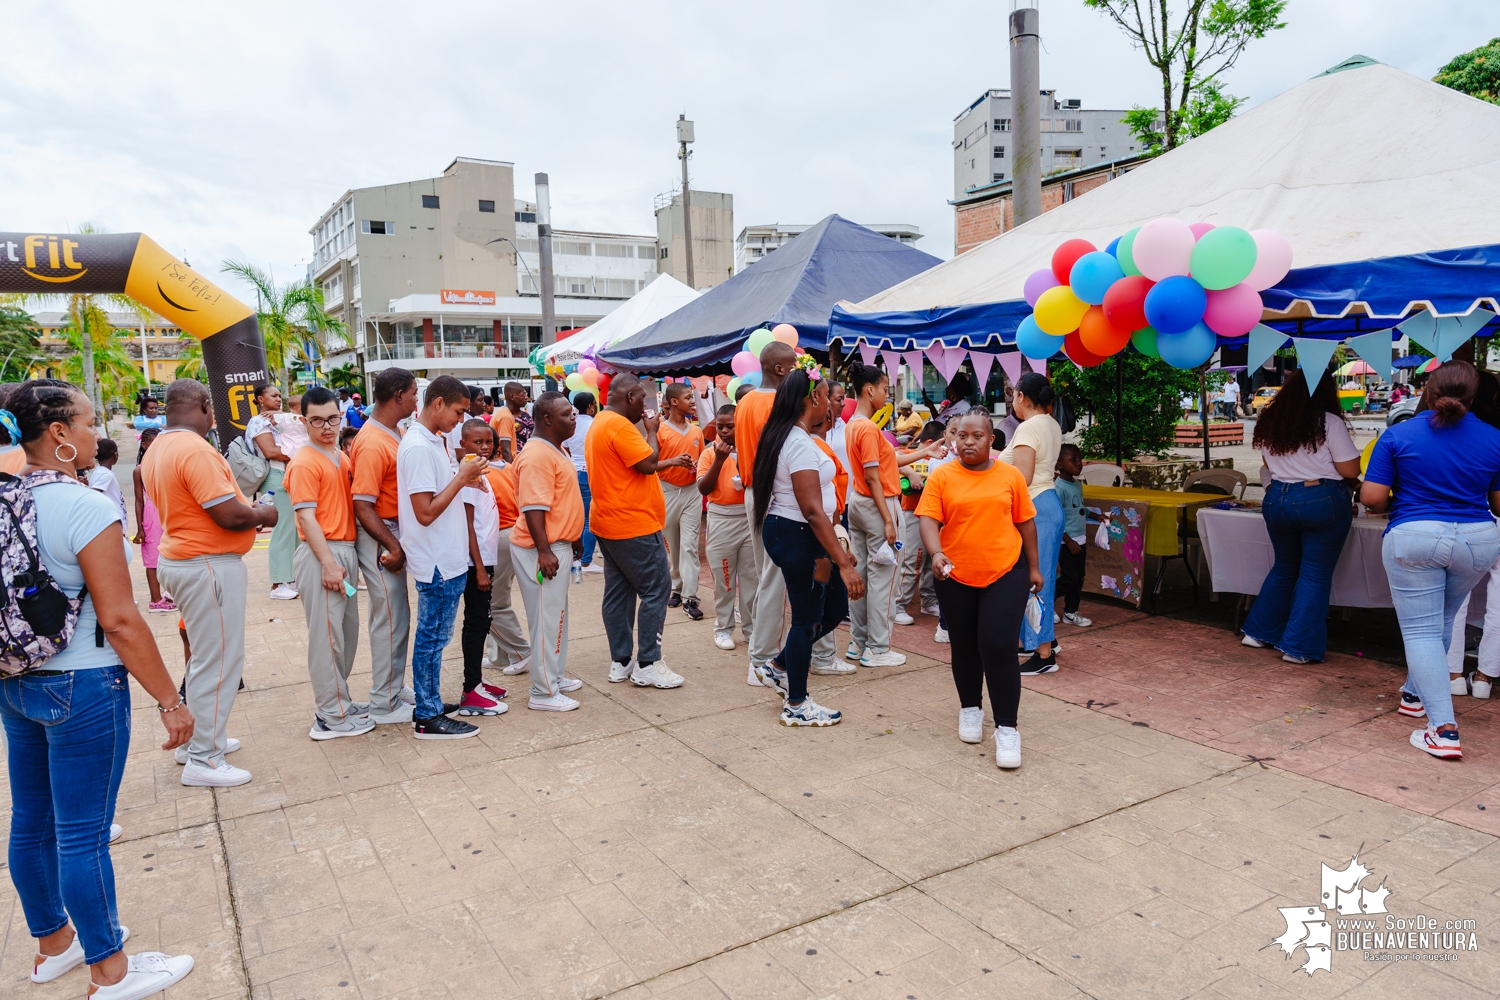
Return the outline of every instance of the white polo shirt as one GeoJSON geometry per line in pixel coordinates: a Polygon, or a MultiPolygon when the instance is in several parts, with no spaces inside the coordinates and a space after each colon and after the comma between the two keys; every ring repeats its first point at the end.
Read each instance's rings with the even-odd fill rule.
{"type": "Polygon", "coordinates": [[[413,422],[401,441],[397,454],[398,514],[401,544],[412,579],[417,582],[431,583],[435,568],[445,581],[466,576],[468,565],[467,520],[462,499],[458,496],[430,525],[422,526],[415,517],[410,498],[413,492],[438,494],[449,484],[454,474],[445,438],[431,432],[418,420],[413,422]]]}

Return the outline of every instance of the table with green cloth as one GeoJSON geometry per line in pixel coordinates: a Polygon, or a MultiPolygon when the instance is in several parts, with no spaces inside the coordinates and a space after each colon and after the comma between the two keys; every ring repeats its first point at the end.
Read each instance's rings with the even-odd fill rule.
{"type": "Polygon", "coordinates": [[[1193,519],[1198,507],[1226,500],[1224,495],[1134,488],[1098,486],[1083,484],[1085,502],[1103,502],[1149,504],[1143,549],[1147,555],[1162,557],[1175,557],[1181,553],[1179,527],[1185,518],[1193,519]]]}

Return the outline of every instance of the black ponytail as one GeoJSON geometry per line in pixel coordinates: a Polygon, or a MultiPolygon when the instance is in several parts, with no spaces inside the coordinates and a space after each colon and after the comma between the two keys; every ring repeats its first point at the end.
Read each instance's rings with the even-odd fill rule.
{"type": "Polygon", "coordinates": [[[753,491],[754,507],[754,525],[757,531],[762,527],[771,498],[777,465],[781,450],[790,431],[800,418],[809,395],[810,382],[805,371],[795,368],[783,380],[776,392],[769,415],[762,430],[752,471],[752,482],[759,484],[753,491]]]}
{"type": "Polygon", "coordinates": [[[877,366],[863,364],[859,362],[852,362],[849,366],[850,392],[857,399],[861,397],[864,388],[871,385],[878,385],[881,380],[887,377],[886,372],[877,366]]]}

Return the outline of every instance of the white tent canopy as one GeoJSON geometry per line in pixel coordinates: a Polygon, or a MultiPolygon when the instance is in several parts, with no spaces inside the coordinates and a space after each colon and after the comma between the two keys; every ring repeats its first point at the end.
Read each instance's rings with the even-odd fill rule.
{"type": "Polygon", "coordinates": [[[582,331],[551,346],[537,355],[537,360],[544,364],[574,364],[587,353],[595,352],[643,329],[697,298],[701,293],[665,273],[659,275],[643,289],[606,316],[582,331]]]}
{"type": "Polygon", "coordinates": [[[1500,234],[1492,204],[1500,183],[1500,108],[1385,65],[1357,57],[1290,90],[1141,167],[935,268],[843,309],[853,313],[920,310],[1022,299],[1025,277],[1049,264],[1053,250],[1065,239],[1081,237],[1101,248],[1132,228],[1159,217],[1280,231],[1292,242],[1294,269],[1496,243],[1500,234]]]}

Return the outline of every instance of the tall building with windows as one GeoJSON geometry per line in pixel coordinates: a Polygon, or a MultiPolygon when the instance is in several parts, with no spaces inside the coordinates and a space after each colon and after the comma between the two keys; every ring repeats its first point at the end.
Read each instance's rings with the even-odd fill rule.
{"type": "Polygon", "coordinates": [[[654,205],[657,226],[658,270],[700,290],[706,290],[728,279],[734,272],[733,225],[733,194],[692,189],[690,194],[693,261],[693,282],[688,281],[683,203],[681,190],[657,195],[654,205]]]}
{"type": "MultiPolygon", "coordinates": [[[[1041,95],[1041,166],[1043,175],[1082,168],[1131,157],[1140,151],[1140,143],[1120,120],[1126,111],[1083,109],[1080,99],[1057,100],[1055,90],[1042,90],[1041,95]]],[[[955,117],[953,136],[955,200],[962,199],[982,187],[1013,178],[1014,147],[1011,141],[1011,97],[1009,89],[990,89],[955,117]]]]}
{"type": "MultiPolygon", "coordinates": [[[[750,265],[768,256],[778,248],[811,228],[813,224],[773,224],[747,226],[741,229],[734,243],[734,273],[738,273],[750,265]]],[[[923,237],[919,227],[907,224],[869,224],[864,227],[905,244],[913,244],[923,237]]]]}

